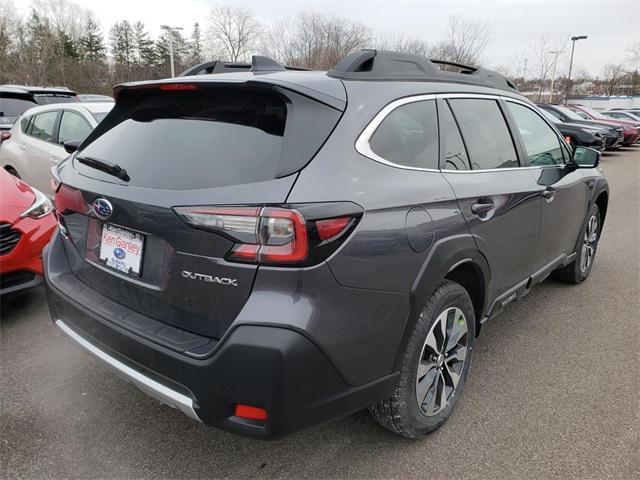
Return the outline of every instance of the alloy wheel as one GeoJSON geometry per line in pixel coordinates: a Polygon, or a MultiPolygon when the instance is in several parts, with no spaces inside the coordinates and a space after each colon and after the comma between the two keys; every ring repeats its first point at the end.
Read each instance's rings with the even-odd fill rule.
{"type": "Polygon", "coordinates": [[[580,268],[582,273],[585,273],[591,265],[594,257],[598,238],[598,219],[596,215],[592,215],[589,220],[585,228],[582,247],[580,268]]]}
{"type": "Polygon", "coordinates": [[[431,327],[421,352],[416,379],[416,399],[421,412],[426,416],[432,416],[437,414],[445,408],[453,396],[460,381],[468,354],[468,330],[466,318],[462,310],[456,307],[450,307],[440,313],[431,327]]]}

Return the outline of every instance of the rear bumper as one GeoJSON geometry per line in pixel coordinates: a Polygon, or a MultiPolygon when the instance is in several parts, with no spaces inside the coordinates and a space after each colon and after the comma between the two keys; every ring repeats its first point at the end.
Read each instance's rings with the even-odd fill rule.
{"type": "MultiPolygon", "coordinates": [[[[198,359],[154,342],[115,323],[101,313],[99,300],[93,304],[81,303],[64,291],[65,285],[58,274],[64,253],[49,256],[45,250],[45,272],[47,296],[53,321],[69,336],[110,368],[155,398],[206,424],[258,438],[273,438],[358,411],[390,395],[397,381],[397,375],[393,374],[359,386],[348,385],[323,351],[301,332],[277,326],[255,325],[240,325],[232,328],[217,346],[214,354],[206,359],[198,359]],[[237,403],[266,409],[268,417],[266,421],[249,420],[236,417],[234,411],[237,403]]],[[[55,248],[61,237],[57,234],[49,249],[55,248]]]]}

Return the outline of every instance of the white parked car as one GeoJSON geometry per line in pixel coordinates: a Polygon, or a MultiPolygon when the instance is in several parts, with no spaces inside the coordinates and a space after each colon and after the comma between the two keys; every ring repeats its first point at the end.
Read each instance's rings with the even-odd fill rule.
{"type": "Polygon", "coordinates": [[[0,144],[0,166],[46,194],[51,195],[50,176],[51,167],[69,155],[65,150],[64,143],[70,141],[80,141],[86,138],[89,134],[113,107],[115,103],[58,103],[31,108],[24,112],[9,132],[10,136],[0,144]]]}

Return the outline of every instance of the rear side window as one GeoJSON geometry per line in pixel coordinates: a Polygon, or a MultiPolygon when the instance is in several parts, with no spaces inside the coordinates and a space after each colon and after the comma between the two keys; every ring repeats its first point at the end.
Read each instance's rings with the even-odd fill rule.
{"type": "Polygon", "coordinates": [[[553,165],[560,165],[564,163],[563,155],[559,139],[554,130],[542,120],[542,118],[529,108],[512,102],[506,102],[518,128],[521,137],[524,143],[530,165],[536,166],[553,165]]]}
{"type": "Polygon", "coordinates": [[[45,112],[34,116],[27,132],[29,135],[35,138],[46,141],[52,141],[55,123],[58,113],[57,111],[52,111],[50,112],[45,112]]]}
{"type": "Polygon", "coordinates": [[[92,128],[86,120],[82,116],[77,113],[68,110],[63,112],[60,124],[58,136],[58,143],[63,144],[68,141],[80,141],[85,139],[92,130],[92,128]]]}
{"type": "MultiPolygon", "coordinates": [[[[103,121],[95,131],[97,138],[88,137],[89,144],[78,155],[109,161],[126,169],[130,178],[129,185],[168,189],[195,189],[266,181],[293,173],[308,163],[330,133],[339,118],[339,111],[288,91],[286,96],[262,89],[248,88],[219,87],[203,90],[173,91],[149,90],[122,92],[108,124],[103,121]]],[[[84,175],[112,182],[114,177],[76,162],[74,167],[84,175]]]]}
{"type": "Polygon", "coordinates": [[[449,170],[469,170],[470,168],[465,146],[461,136],[456,122],[447,104],[443,101],[442,107],[439,111],[440,121],[440,125],[443,141],[442,145],[444,152],[444,156],[445,164],[444,169],[449,170]]]}
{"type": "Polygon", "coordinates": [[[410,103],[397,108],[385,117],[369,140],[370,149],[378,156],[395,164],[411,167],[438,169],[438,127],[435,101],[429,100],[410,103]]]}
{"type": "Polygon", "coordinates": [[[468,153],[473,170],[488,169],[511,168],[519,166],[514,145],[504,117],[496,101],[481,99],[455,99],[449,101],[453,112],[460,128],[468,153]]]}

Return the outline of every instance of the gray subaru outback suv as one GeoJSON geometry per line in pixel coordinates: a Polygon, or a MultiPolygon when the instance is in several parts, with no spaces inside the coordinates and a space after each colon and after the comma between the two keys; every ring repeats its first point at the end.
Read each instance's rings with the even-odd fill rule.
{"type": "Polygon", "coordinates": [[[116,86],[116,107],[78,148],[53,174],[60,225],[45,254],[46,285],[52,320],[61,330],[112,369],[159,400],[204,423],[258,438],[271,438],[367,408],[382,426],[408,437],[421,437],[444,424],[464,388],[476,337],[485,322],[551,274],[576,285],[589,276],[607,208],[609,187],[598,167],[599,152],[579,147],[573,151],[552,124],[501,75],[487,70],[398,53],[366,50],[348,56],[329,72],[289,71],[265,57],[255,57],[247,68],[116,86]]]}

